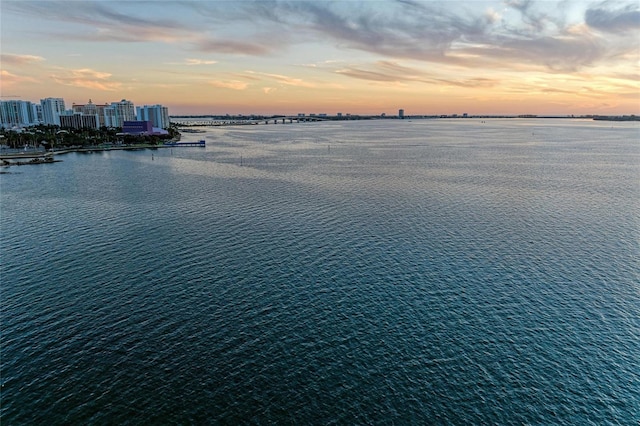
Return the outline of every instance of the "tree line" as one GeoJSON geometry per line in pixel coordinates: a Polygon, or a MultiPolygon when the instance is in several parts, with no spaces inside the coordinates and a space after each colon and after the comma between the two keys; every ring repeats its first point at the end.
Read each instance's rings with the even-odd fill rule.
{"type": "Polygon", "coordinates": [[[157,145],[168,140],[178,140],[180,136],[177,125],[171,122],[167,135],[128,135],[122,134],[122,128],[109,128],[104,126],[99,129],[87,128],[79,129],[42,124],[26,127],[19,131],[4,128],[0,129],[0,144],[13,149],[18,149],[28,146],[36,147],[41,146],[48,150],[54,148],[60,148],[124,144],[128,145],[145,144],[157,145]]]}

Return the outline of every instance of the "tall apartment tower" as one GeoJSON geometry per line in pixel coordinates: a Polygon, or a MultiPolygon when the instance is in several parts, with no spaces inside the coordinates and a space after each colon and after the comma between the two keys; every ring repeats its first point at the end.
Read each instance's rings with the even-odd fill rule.
{"type": "Polygon", "coordinates": [[[130,101],[123,99],[119,102],[112,102],[110,107],[105,109],[105,121],[110,121],[110,123],[105,125],[109,127],[122,127],[125,121],[136,121],[136,115],[135,108],[134,104],[130,101]]]}
{"type": "Polygon", "coordinates": [[[29,126],[38,124],[37,110],[36,105],[29,101],[17,100],[13,100],[9,101],[0,101],[0,127],[4,128],[29,126]]]}
{"type": "Polygon", "coordinates": [[[404,109],[399,109],[399,111],[398,115],[400,119],[404,119],[404,109]]]}
{"type": "Polygon", "coordinates": [[[63,98],[44,98],[46,99],[41,99],[40,103],[42,108],[42,112],[43,124],[56,125],[60,126],[60,116],[65,114],[65,103],[63,98]]]}
{"type": "Polygon", "coordinates": [[[145,105],[145,106],[137,108],[137,120],[142,121],[150,121],[153,127],[165,129],[169,128],[170,121],[169,117],[168,108],[161,105],[145,105]]]}

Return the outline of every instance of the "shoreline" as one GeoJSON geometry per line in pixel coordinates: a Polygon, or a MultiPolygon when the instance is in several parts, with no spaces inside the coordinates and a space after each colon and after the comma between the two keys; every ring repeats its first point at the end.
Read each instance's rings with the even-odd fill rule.
{"type": "Polygon", "coordinates": [[[76,152],[101,152],[108,151],[131,150],[151,149],[168,148],[172,148],[175,146],[165,145],[139,144],[141,145],[121,146],[112,146],[108,147],[102,146],[96,146],[76,148],[71,148],[52,151],[42,151],[3,153],[0,153],[0,160],[25,159],[41,159],[57,155],[61,155],[76,152]]]}

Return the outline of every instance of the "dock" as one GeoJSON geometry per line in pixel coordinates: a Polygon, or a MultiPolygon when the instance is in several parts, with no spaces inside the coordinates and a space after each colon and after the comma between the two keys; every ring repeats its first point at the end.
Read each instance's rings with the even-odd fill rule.
{"type": "Polygon", "coordinates": [[[205,147],[206,145],[206,141],[204,140],[200,140],[196,142],[168,142],[164,143],[164,146],[173,147],[205,147]]]}

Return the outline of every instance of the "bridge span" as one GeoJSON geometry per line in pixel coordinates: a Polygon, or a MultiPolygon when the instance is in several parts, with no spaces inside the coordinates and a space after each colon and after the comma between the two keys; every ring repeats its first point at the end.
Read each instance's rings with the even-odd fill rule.
{"type": "Polygon", "coordinates": [[[269,124],[285,124],[311,122],[331,121],[325,117],[311,116],[278,116],[276,117],[263,118],[229,119],[213,119],[209,120],[203,119],[184,119],[173,120],[171,121],[179,126],[189,127],[206,126],[227,126],[269,124]]]}

